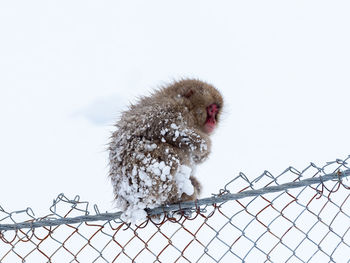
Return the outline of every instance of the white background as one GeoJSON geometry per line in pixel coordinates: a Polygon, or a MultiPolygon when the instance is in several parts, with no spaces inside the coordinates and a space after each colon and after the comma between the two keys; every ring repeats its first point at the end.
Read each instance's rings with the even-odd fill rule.
{"type": "Polygon", "coordinates": [[[146,95],[154,88],[182,77],[194,77],[210,82],[223,93],[226,105],[223,120],[213,139],[213,151],[210,159],[196,171],[204,186],[204,197],[216,192],[241,171],[253,179],[267,169],[276,175],[291,165],[301,170],[312,161],[320,165],[337,158],[345,158],[350,152],[349,130],[350,64],[350,5],[348,1],[96,1],[23,1],[0,1],[0,205],[7,211],[19,210],[31,206],[38,216],[46,215],[52,199],[62,192],[70,198],[80,194],[81,199],[98,204],[101,210],[113,211],[113,193],[108,177],[108,163],[107,144],[119,111],[140,95],[146,95]]]}

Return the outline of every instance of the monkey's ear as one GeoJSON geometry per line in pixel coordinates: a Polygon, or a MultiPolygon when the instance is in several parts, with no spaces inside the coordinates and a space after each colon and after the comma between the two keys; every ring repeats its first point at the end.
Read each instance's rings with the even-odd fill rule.
{"type": "Polygon", "coordinates": [[[183,96],[187,98],[190,98],[194,93],[195,92],[191,89],[187,91],[183,96]]]}

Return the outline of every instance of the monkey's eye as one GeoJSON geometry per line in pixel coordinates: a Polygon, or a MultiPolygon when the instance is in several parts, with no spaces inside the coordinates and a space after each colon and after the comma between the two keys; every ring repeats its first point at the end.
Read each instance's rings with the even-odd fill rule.
{"type": "Polygon", "coordinates": [[[215,103],[212,104],[207,107],[207,113],[209,118],[214,118],[216,121],[217,117],[218,112],[219,114],[219,109],[217,104],[215,103]]]}

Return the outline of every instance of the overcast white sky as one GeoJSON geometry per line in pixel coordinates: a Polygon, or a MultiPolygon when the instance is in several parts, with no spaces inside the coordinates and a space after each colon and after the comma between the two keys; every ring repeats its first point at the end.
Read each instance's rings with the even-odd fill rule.
{"type": "Polygon", "coordinates": [[[196,77],[214,84],[224,95],[226,106],[222,124],[213,138],[213,152],[210,159],[196,171],[204,186],[204,197],[217,192],[228,181],[242,171],[252,180],[267,169],[276,175],[290,165],[302,170],[311,160],[319,165],[337,158],[345,158],[350,152],[349,100],[350,96],[350,3],[346,1],[155,1],[28,1],[0,1],[0,205],[9,211],[31,207],[40,215],[46,214],[53,198],[62,192],[72,198],[78,193],[82,199],[98,204],[102,211],[112,210],[112,188],[107,177],[108,168],[106,145],[118,112],[137,96],[146,94],[155,87],[181,77],[196,77]]]}

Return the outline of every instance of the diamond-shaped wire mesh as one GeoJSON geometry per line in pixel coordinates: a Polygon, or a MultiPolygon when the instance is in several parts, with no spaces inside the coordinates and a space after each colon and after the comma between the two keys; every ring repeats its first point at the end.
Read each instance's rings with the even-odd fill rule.
{"type": "Polygon", "coordinates": [[[345,160],[337,160],[320,167],[312,163],[301,172],[291,166],[276,177],[266,171],[262,175],[251,181],[242,173],[227,184],[216,195],[196,201],[162,207],[148,211],[151,216],[148,220],[138,225],[130,225],[120,220],[120,213],[101,213],[95,205],[94,212],[89,211],[89,203],[80,200],[79,195],[72,200],[62,194],[57,197],[50,208],[50,214],[44,217],[35,217],[33,211],[29,208],[23,211],[7,212],[0,205],[0,262],[144,262],[248,262],[350,262],[350,197],[348,156],[345,160]]]}

